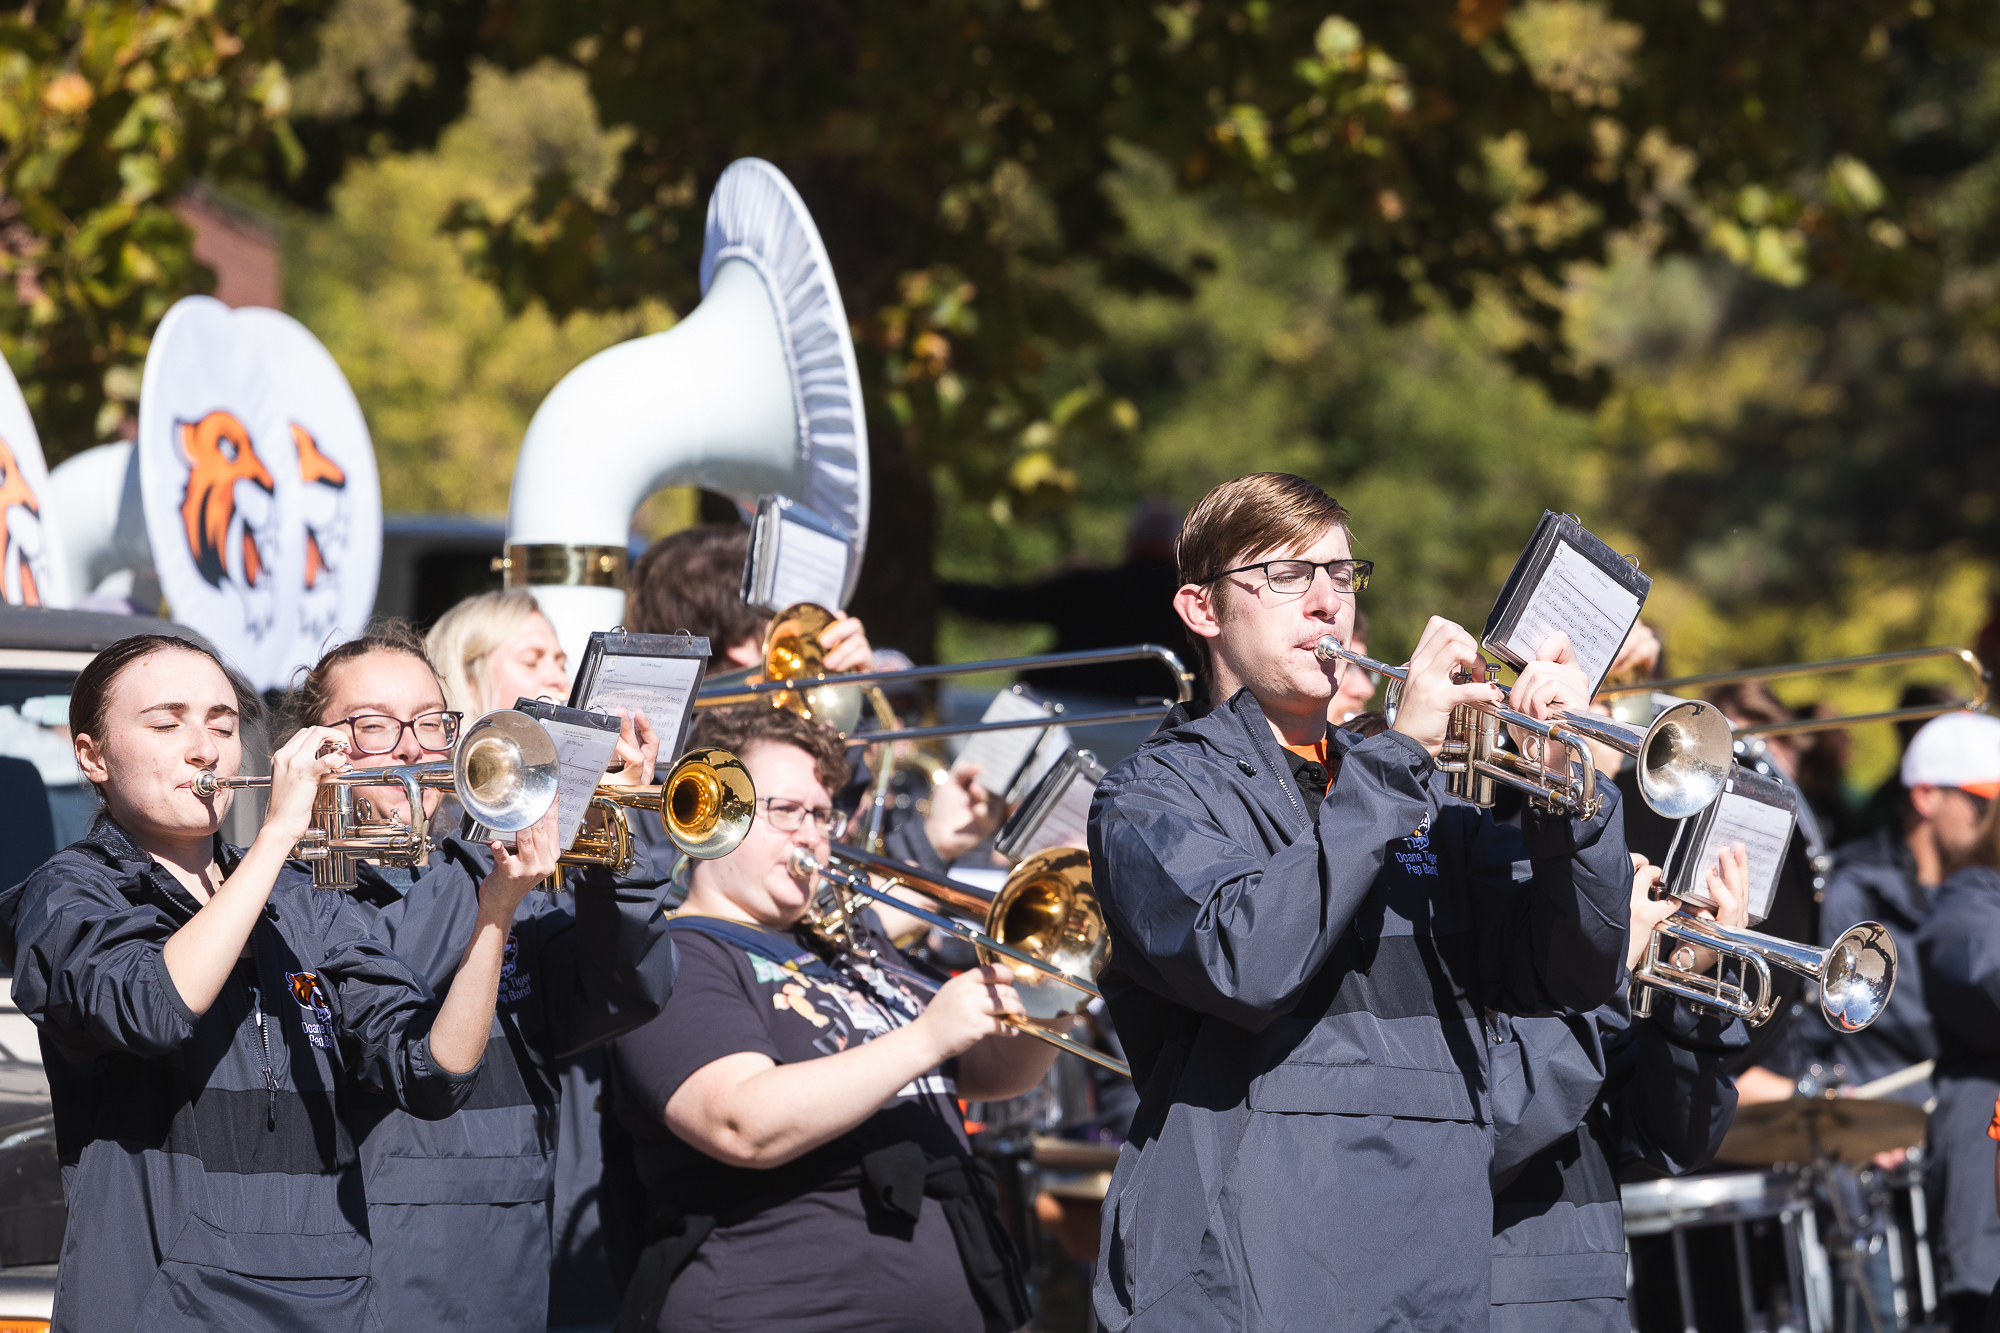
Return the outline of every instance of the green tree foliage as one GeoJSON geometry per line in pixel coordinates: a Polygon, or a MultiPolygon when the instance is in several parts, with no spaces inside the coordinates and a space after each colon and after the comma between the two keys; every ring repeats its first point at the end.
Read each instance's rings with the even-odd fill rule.
{"type": "Polygon", "coordinates": [[[609,344],[668,326],[672,316],[655,301],[609,314],[575,313],[558,322],[538,302],[510,315],[496,290],[469,273],[460,247],[439,226],[456,200],[473,199],[495,209],[510,209],[527,195],[540,171],[564,169],[590,189],[608,175],[622,139],[601,129],[580,73],[542,64],[512,76],[484,66],[473,74],[466,115],[442,136],[436,151],[389,155],[353,164],[332,194],[326,216],[297,215],[289,228],[287,306],[325,342],[348,377],[367,415],[378,457],[385,507],[398,510],[505,511],[514,458],[530,418],[546,393],[571,367],[609,344]]]}
{"type": "Polygon", "coordinates": [[[284,172],[299,166],[303,155],[290,129],[287,66],[308,59],[322,5],[312,0],[191,0],[178,4],[140,4],[103,0],[58,0],[10,8],[0,19],[0,279],[0,348],[23,385],[51,462],[110,435],[134,406],[151,331],[175,299],[208,288],[213,278],[191,258],[192,233],[173,213],[172,201],[190,182],[284,172]]]}
{"type": "Polygon", "coordinates": [[[1991,49],[2000,14],[1970,0],[1863,0],[1843,6],[1715,0],[1462,0],[1455,11],[1367,0],[1327,9],[1200,0],[1151,7],[965,0],[931,6],[579,3],[419,0],[411,39],[433,82],[367,103],[384,133],[422,135],[469,55],[517,68],[552,57],[584,71],[605,122],[633,132],[613,179],[596,193],[554,172],[511,212],[470,201],[455,218],[512,307],[619,309],[649,294],[688,307],[708,187],[730,159],[768,156],[796,181],[825,233],[864,340],[880,515],[863,600],[911,646],[924,646],[936,470],[972,508],[1013,522],[1061,512],[1078,496],[1085,454],[1120,451],[1134,415],[1084,350],[1105,338],[1074,269],[1113,291],[1189,295],[1203,276],[1152,254],[1108,183],[1122,142],[1166,162],[1179,189],[1216,188],[1343,250],[1347,283],[1396,321],[1439,307],[1502,312],[1501,352],[1566,399],[1591,404],[1611,386],[1606,368],[1565,335],[1575,273],[1628,240],[1649,255],[1712,254],[1779,287],[1830,276],[1866,298],[1928,293],[1943,262],[1935,201],[1974,158],[1917,112],[1991,49]]]}

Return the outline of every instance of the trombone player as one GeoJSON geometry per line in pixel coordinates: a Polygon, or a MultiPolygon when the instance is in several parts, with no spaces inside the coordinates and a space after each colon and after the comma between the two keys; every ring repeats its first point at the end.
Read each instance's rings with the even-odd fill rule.
{"type": "MultiPolygon", "coordinates": [[[[1207,699],[1181,707],[1097,789],[1089,826],[1095,883],[1114,941],[1101,984],[1141,1088],[1141,1105],[1111,1188],[1094,1304],[1106,1330],[1213,1330],[1250,1327],[1485,1331],[1488,1323],[1491,1198],[1485,1012],[1586,1012],[1612,996],[1624,957],[1632,871],[1613,792],[1588,821],[1529,810],[1522,820],[1532,878],[1513,893],[1509,847],[1485,812],[1447,796],[1434,764],[1454,705],[1498,700],[1494,686],[1454,680],[1478,662],[1477,644],[1461,627],[1433,618],[1417,644],[1394,730],[1366,740],[1327,727],[1340,666],[1319,661],[1314,644],[1328,632],[1347,641],[1370,564],[1352,559],[1347,512],[1309,480],[1265,473],[1219,485],[1191,509],[1179,541],[1176,607],[1205,666],[1207,699]]],[[[1556,635],[1520,675],[1511,706],[1538,719],[1587,704],[1588,687],[1565,638],[1556,635]]]]}

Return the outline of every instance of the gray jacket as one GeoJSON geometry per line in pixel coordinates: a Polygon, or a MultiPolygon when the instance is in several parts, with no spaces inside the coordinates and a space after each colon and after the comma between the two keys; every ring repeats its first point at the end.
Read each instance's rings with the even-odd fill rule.
{"type": "Polygon", "coordinates": [[[1626,1309],[1627,1262],[1618,1180],[1681,1175],[1704,1166],[1719,1148],[1737,1104],[1733,1083],[1723,1071],[1724,1052],[1748,1043],[1748,1033],[1739,1021],[1697,1015],[1682,1002],[1658,998],[1653,1019],[1633,1019],[1622,994],[1587,1016],[1496,1018],[1494,1171],[1492,1329],[1497,1333],[1619,1333],[1633,1327],[1626,1309]]]}
{"type": "Polygon", "coordinates": [[[1404,736],[1331,733],[1340,771],[1316,812],[1296,788],[1262,711],[1247,690],[1201,716],[1185,705],[1101,784],[1091,808],[1090,839],[1095,882],[1113,936],[1112,960],[1100,980],[1141,1089],[1141,1105],[1108,1197],[1095,1305],[1106,1329],[1481,1329],[1488,1323],[1492,1145],[1484,1011],[1588,1011],[1610,997],[1622,967],[1631,874],[1614,792],[1591,822],[1529,814],[1519,834],[1443,792],[1429,755],[1404,736]],[[1516,893],[1511,867],[1524,838],[1534,878],[1516,893]]]}
{"type": "Polygon", "coordinates": [[[2000,1216],[1996,1216],[1994,1189],[1995,1144],[1985,1135],[2000,1089],[2000,871],[1977,865],[1956,872],[1939,889],[1931,912],[1917,936],[1918,960],[1938,1045],[1935,1085],[1938,1101],[1929,1124],[1924,1184],[1933,1220],[1940,1287],[1947,1295],[1985,1293],[2000,1280],[2000,1216]]]}
{"type": "MultiPolygon", "coordinates": [[[[69,1216],[56,1295],[54,1329],[92,1333],[286,1327],[375,1332],[383,1328],[369,1278],[370,1255],[355,1142],[343,1112],[363,1086],[417,1118],[445,1118],[477,1091],[480,1070],[451,1076],[430,1062],[428,1032],[436,1009],[424,980],[369,932],[362,915],[337,894],[316,891],[295,866],[282,874],[250,939],[250,952],[205,1014],[188,1010],[165,970],[161,946],[200,909],[184,888],[103,815],[87,835],[0,897],[0,923],[12,945],[15,1001],[36,1023],[50,1085],[69,1216]]],[[[218,860],[227,874],[241,853],[218,843],[218,860]]]]}
{"type": "MultiPolygon", "coordinates": [[[[553,1199],[561,1096],[559,1058],[603,1042],[656,1016],[672,988],[675,957],[661,908],[665,887],[643,859],[626,879],[593,868],[571,880],[576,892],[554,897],[537,888],[516,911],[481,1088],[457,1117],[443,1124],[423,1123],[378,1097],[356,1107],[374,1252],[373,1272],[383,1305],[402,1327],[537,1331],[547,1327],[553,1199]]],[[[441,989],[450,983],[473,932],[479,883],[492,868],[487,847],[450,837],[400,898],[382,875],[365,867],[360,892],[385,905],[361,904],[378,934],[441,989]]]]}
{"type": "MultiPolygon", "coordinates": [[[[1826,1064],[1843,1063],[1852,1082],[1864,1083],[1937,1056],[1939,1048],[1926,1001],[1922,970],[1917,964],[1918,934],[1930,912],[1933,895],[1917,882],[1915,862],[1902,838],[1892,830],[1882,830],[1842,846],[1835,854],[1834,866],[1824,887],[1820,915],[1820,946],[1828,946],[1844,931],[1863,921],[1876,920],[1888,927],[1901,963],[1889,1001],[1881,1017],[1860,1033],[1841,1033],[1814,1018],[1800,1025],[1805,1044],[1826,1064]]],[[[1918,1105],[1929,1102],[1934,1092],[1928,1078],[1890,1095],[1918,1105]]]]}

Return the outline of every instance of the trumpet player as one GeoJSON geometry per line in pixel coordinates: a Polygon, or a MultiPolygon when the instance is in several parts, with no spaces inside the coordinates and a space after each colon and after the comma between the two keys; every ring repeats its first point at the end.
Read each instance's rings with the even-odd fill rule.
{"type": "Polygon", "coordinates": [[[196,773],[234,774],[242,757],[241,724],[257,715],[255,695],[207,648],[177,637],[144,634],[114,642],[77,675],[71,713],[76,760],[104,804],[90,832],[0,899],[17,1004],[36,1022],[49,1081],[69,1214],[52,1327],[67,1333],[285,1327],[379,1331],[390,1308],[371,1280],[369,1236],[358,1215],[361,1177],[343,1109],[365,1091],[417,1121],[438,1121],[461,1109],[480,1087],[511,915],[535,879],[526,857],[506,859],[461,937],[456,969],[440,1005],[417,972],[372,933],[362,911],[314,887],[287,858],[308,825],[320,777],[345,765],[345,731],[307,726],[274,754],[268,813],[249,850],[224,845],[217,834],[234,792],[196,795],[196,773]]]}
{"type": "MultiPolygon", "coordinates": [[[[1733,1117],[1737,1097],[1721,1052],[1745,1046],[1750,1038],[1740,1019],[1699,1013],[1683,999],[1658,997],[1651,1018],[1631,1014],[1628,990],[1586,1015],[1492,1018],[1495,1114],[1492,1333],[1625,1333],[1634,1326],[1627,1308],[1628,1256],[1617,1180],[1629,1169],[1673,1177],[1703,1168],[1719,1149],[1733,1117]]],[[[1626,973],[1640,966],[1653,928],[1681,909],[1675,899],[1655,897],[1662,871],[1634,853],[1626,973]]],[[[1748,924],[1748,866],[1741,845],[1725,851],[1704,878],[1714,909],[1696,909],[1697,914],[1740,929],[1748,924]]],[[[1690,971],[1713,964],[1693,959],[1690,971]]]]}
{"type": "MultiPolygon", "coordinates": [[[[576,877],[574,894],[528,893],[511,914],[487,1091],[449,1125],[427,1125],[381,1097],[358,1097],[352,1119],[363,1162],[376,1288],[398,1326],[536,1330],[547,1327],[563,1057],[601,1043],[659,1013],[673,984],[674,952],[661,914],[666,886],[642,855],[623,876],[593,867],[576,877]]],[[[339,733],[358,768],[443,759],[458,725],[421,640],[394,624],[376,627],[324,656],[296,690],[292,707],[303,726],[339,733]]],[[[489,897],[519,874],[538,882],[556,868],[556,810],[518,836],[515,848],[446,836],[425,865],[404,869],[366,864],[359,872],[355,904],[379,933],[438,989],[449,985],[489,897]]],[[[618,745],[625,766],[611,781],[645,782],[656,759],[657,739],[642,715],[625,719],[618,745]]],[[[404,819],[429,820],[440,793],[426,791],[426,809],[410,811],[399,789],[381,788],[384,808],[404,819]]]]}
{"type": "Polygon", "coordinates": [[[631,1330],[759,1329],[759,1333],[975,1333],[1019,1328],[1031,1316],[1013,1249],[998,1219],[993,1173],[971,1154],[956,1098],[1005,1099],[1033,1088],[1052,1063],[1053,1046],[1014,1036],[1006,1021],[1025,1012],[1006,970],[982,966],[948,979],[903,956],[869,918],[866,949],[831,951],[798,930],[814,889],[793,858],[802,849],[823,864],[846,819],[832,804],[847,772],[841,741],[830,729],[783,710],[753,704],[702,713],[692,740],[735,752],[758,790],[757,824],[730,855],[696,863],[686,905],[672,920],[682,964],[674,995],[658,1019],[617,1039],[612,1048],[616,1115],[635,1140],[634,1162],[651,1210],[617,1328],[631,1330]]]}
{"type": "MultiPolygon", "coordinates": [[[[1510,855],[1484,812],[1448,797],[1435,763],[1454,706],[1498,701],[1495,686],[1454,680],[1478,663],[1477,644],[1461,627],[1433,618],[1413,654],[1394,730],[1366,740],[1327,727],[1340,669],[1314,652],[1323,634],[1347,640],[1371,565],[1353,558],[1346,510],[1308,480],[1263,473],[1220,485],[1192,508],[1179,539],[1177,609],[1204,664],[1207,699],[1177,711],[1097,789],[1089,826],[1094,879],[1114,940],[1102,986],[1141,1090],[1141,1105],[1112,1185],[1094,1303],[1106,1329],[1486,1329],[1490,1297],[1491,1138],[1483,1011],[1587,1012],[1611,997],[1624,959],[1631,868],[1614,795],[1589,820],[1527,811],[1523,827],[1532,879],[1511,893],[1510,855]]],[[[1556,635],[1519,677],[1512,706],[1537,718],[1587,704],[1588,688],[1566,639],[1556,635]]]]}

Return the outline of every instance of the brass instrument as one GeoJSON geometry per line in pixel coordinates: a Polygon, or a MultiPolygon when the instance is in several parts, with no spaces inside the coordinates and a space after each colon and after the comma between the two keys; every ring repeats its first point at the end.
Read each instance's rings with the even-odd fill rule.
{"type": "Polygon", "coordinates": [[[656,811],[674,845],[690,858],[704,860],[726,856],[735,850],[754,824],[756,794],[750,775],[735,755],[722,748],[699,748],[682,755],[660,784],[648,786],[598,785],[589,804],[597,822],[587,818],[558,864],[606,866],[621,874],[632,865],[635,855],[627,810],[656,811]]]}
{"type": "Polygon", "coordinates": [[[1734,735],[1741,737],[1800,734],[1845,728],[1866,723],[1926,719],[1962,708],[1983,712],[1987,703],[1991,672],[1974,653],[1965,648],[1940,645],[1764,668],[1751,668],[1621,684],[1600,689],[1599,697],[1669,694],[1753,680],[1766,680],[1789,676],[1817,675],[1940,658],[1954,659],[1968,669],[1974,682],[1973,697],[1969,702],[1926,705],[1822,718],[1808,718],[1736,728],[1734,735]]]}
{"type": "Polygon", "coordinates": [[[1886,927],[1876,922],[1860,922],[1823,950],[1749,930],[1726,926],[1683,910],[1654,928],[1643,963],[1633,974],[1632,1011],[1642,1017],[1651,1014],[1654,991],[1680,997],[1697,1005],[1736,1016],[1755,1027],[1771,1019],[1778,1003],[1770,969],[1773,964],[1819,983],[1821,1009],[1826,1021],[1838,1031],[1852,1033],[1866,1028],[1882,1013],[1893,991],[1897,967],[1897,948],[1886,927]],[[1694,951],[1708,949],[1719,955],[1713,972],[1694,971],[1694,951]],[[1724,958],[1740,963],[1740,979],[1731,982],[1722,975],[1724,958]],[[1679,947],[1663,958],[1663,940],[1679,947]]]}
{"type": "Polygon", "coordinates": [[[848,895],[863,895],[920,918],[940,930],[977,946],[981,963],[1009,965],[1028,1018],[1014,1021],[1016,1028],[1129,1078],[1130,1066],[1065,1035],[1060,1030],[1099,993],[1093,979],[1108,960],[1111,940],[1091,887],[1087,852],[1076,848],[1050,848],[1017,864],[997,895],[923,873],[905,864],[835,843],[832,864],[822,864],[803,847],[790,854],[793,872],[825,882],[828,891],[811,899],[807,924],[834,947],[854,948],[853,922],[861,906],[848,895]],[[984,932],[914,906],[871,884],[867,870],[879,870],[896,882],[985,922],[984,932]]]}
{"type": "MultiPolygon", "coordinates": [[[[1588,743],[1605,744],[1637,759],[1640,793],[1650,807],[1668,819],[1683,819],[1707,807],[1721,792],[1732,762],[1730,729],[1717,706],[1700,700],[1676,700],[1641,729],[1587,712],[1567,711],[1553,721],[1538,721],[1503,705],[1471,703],[1453,709],[1437,768],[1448,775],[1452,794],[1482,806],[1492,806],[1496,783],[1518,788],[1550,806],[1584,818],[1594,817],[1599,807],[1595,764],[1588,743]],[[1569,759],[1558,766],[1547,757],[1531,758],[1499,747],[1499,726],[1504,724],[1517,727],[1565,748],[1569,759]]],[[[1316,641],[1316,655],[1323,661],[1342,660],[1406,683],[1409,671],[1352,651],[1330,633],[1316,641]]]]}
{"type": "Polygon", "coordinates": [[[830,725],[845,738],[859,722],[863,686],[931,680],[979,673],[1084,665],[1149,658],[1160,661],[1173,674],[1175,698],[1135,702],[1134,709],[982,723],[900,729],[895,735],[897,741],[1049,725],[1053,721],[1070,728],[1108,723],[1156,718],[1193,697],[1193,678],[1172,650],[1153,644],[877,672],[827,674],[818,634],[835,621],[831,612],[811,604],[798,604],[780,612],[767,632],[761,679],[752,683],[703,689],[694,702],[696,709],[729,706],[764,700],[830,725]]]}
{"type": "MultiPolygon", "coordinates": [[[[309,827],[293,849],[294,857],[311,863],[315,888],[346,890],[356,887],[357,866],[366,859],[397,866],[420,865],[428,859],[431,848],[427,825],[421,816],[424,790],[452,791],[473,819],[499,832],[518,832],[541,820],[558,796],[559,763],[554,743],[533,718],[510,709],[492,711],[475,720],[458,739],[449,760],[374,768],[355,768],[321,776],[309,827]],[[378,816],[373,804],[355,789],[395,785],[405,790],[413,822],[378,816]]],[[[198,796],[208,797],[223,789],[269,787],[270,776],[217,777],[212,769],[198,772],[191,786],[198,796]]]]}

